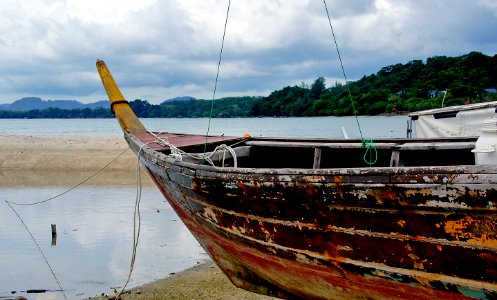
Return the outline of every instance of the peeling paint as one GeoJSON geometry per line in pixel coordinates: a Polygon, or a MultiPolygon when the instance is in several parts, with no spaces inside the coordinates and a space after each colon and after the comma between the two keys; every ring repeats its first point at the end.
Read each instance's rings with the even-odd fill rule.
{"type": "Polygon", "coordinates": [[[453,221],[447,221],[445,224],[445,231],[453,236],[458,240],[463,240],[470,243],[478,245],[497,248],[497,240],[496,236],[497,232],[497,224],[495,220],[478,220],[471,218],[473,217],[467,217],[453,221]]]}
{"type": "MultiPolygon", "coordinates": [[[[194,170],[170,167],[167,176],[157,184],[181,206],[175,208],[192,220],[186,222],[205,248],[231,278],[248,289],[268,290],[254,285],[248,278],[260,276],[275,286],[270,293],[282,293],[280,288],[295,295],[335,295],[371,296],[375,298],[408,298],[414,294],[418,298],[453,298],[497,296],[497,247],[493,211],[485,211],[497,206],[497,196],[493,184],[468,184],[466,176],[455,174],[444,174],[442,168],[430,168],[426,174],[409,173],[397,168],[386,176],[381,169],[362,171],[352,169],[334,170],[317,170],[320,174],[301,174],[292,170],[271,170],[255,174],[251,170],[239,175],[238,170],[194,170]],[[249,257],[253,253],[259,254],[244,261],[243,256],[249,257]],[[291,267],[300,270],[291,275],[291,267]],[[292,282],[302,282],[298,288],[292,282]],[[258,260],[265,256],[264,264],[258,260]],[[250,275],[238,276],[241,272],[250,275]]],[[[160,159],[155,158],[146,162],[151,171],[161,176],[154,168],[160,168],[160,159]]],[[[489,175],[486,180],[490,182],[496,178],[489,175]]]]}

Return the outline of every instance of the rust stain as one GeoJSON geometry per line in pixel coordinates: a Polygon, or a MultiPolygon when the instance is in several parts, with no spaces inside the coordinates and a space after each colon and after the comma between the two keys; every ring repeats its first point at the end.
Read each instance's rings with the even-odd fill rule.
{"type": "Polygon", "coordinates": [[[497,247],[497,240],[495,234],[497,229],[494,222],[487,220],[480,220],[467,216],[467,217],[452,221],[446,221],[444,229],[445,229],[446,233],[450,234],[458,240],[464,241],[475,244],[484,246],[493,247],[497,247]]]}
{"type": "Polygon", "coordinates": [[[193,191],[197,191],[197,192],[201,190],[202,189],[202,185],[200,181],[200,180],[197,179],[199,178],[193,178],[192,183],[192,189],[193,191]]]}
{"type": "Polygon", "coordinates": [[[343,176],[336,175],[334,176],[333,177],[333,181],[336,183],[342,183],[343,179],[343,176]]]}
{"type": "Polygon", "coordinates": [[[259,182],[255,179],[251,179],[251,180],[253,187],[257,189],[258,187],[259,189],[259,182]]]}
{"type": "Polygon", "coordinates": [[[244,195],[246,196],[247,194],[247,189],[248,189],[246,185],[241,181],[240,182],[239,180],[235,182],[236,186],[242,190],[244,195]]]}
{"type": "Polygon", "coordinates": [[[384,188],[386,189],[380,189],[378,195],[377,194],[377,199],[378,203],[381,203],[386,200],[387,201],[392,201],[396,199],[397,197],[397,193],[393,190],[389,188],[384,188]]]}

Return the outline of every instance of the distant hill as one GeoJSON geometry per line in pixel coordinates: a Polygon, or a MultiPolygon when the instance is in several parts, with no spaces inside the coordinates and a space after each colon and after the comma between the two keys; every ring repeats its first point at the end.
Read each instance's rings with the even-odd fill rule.
{"type": "Polygon", "coordinates": [[[39,110],[43,110],[48,108],[71,109],[83,109],[87,108],[91,109],[100,108],[98,107],[108,108],[109,102],[105,100],[87,104],[82,103],[76,100],[43,100],[38,97],[28,97],[17,100],[10,104],[0,104],[0,110],[20,111],[39,110]]]}
{"type": "Polygon", "coordinates": [[[165,103],[178,102],[185,101],[189,101],[196,100],[196,98],[189,96],[180,96],[182,97],[177,97],[163,101],[162,104],[165,103]]]}
{"type": "MultiPolygon", "coordinates": [[[[349,82],[345,85],[337,82],[331,87],[326,87],[324,77],[319,77],[311,85],[305,84],[285,87],[265,97],[248,96],[217,99],[213,102],[186,96],[169,99],[158,105],[139,99],[129,102],[138,117],[156,118],[189,117],[212,117],[316,116],[374,115],[404,113],[446,106],[493,101],[497,101],[497,54],[490,56],[475,51],[458,57],[436,56],[421,60],[413,60],[404,64],[399,63],[381,68],[376,74],[365,75],[359,80],[349,82]]],[[[0,105],[0,118],[112,118],[107,100],[89,104],[83,104],[75,100],[44,101],[36,97],[19,99],[11,104],[0,105]]]]}

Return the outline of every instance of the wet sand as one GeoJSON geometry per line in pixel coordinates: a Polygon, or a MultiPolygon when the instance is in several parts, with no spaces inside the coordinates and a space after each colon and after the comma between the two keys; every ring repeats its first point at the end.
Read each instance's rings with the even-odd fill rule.
{"type": "MultiPolygon", "coordinates": [[[[123,137],[67,136],[32,136],[0,135],[0,168],[4,169],[31,170],[47,171],[48,170],[60,170],[69,171],[73,170],[84,171],[92,171],[101,167],[106,163],[118,155],[127,145],[123,137]]],[[[123,170],[131,168],[136,163],[136,159],[132,152],[129,151],[120,158],[118,162],[109,166],[109,170],[123,170]]]]}
{"type": "MultiPolygon", "coordinates": [[[[112,137],[78,136],[32,136],[0,135],[0,185],[4,187],[25,185],[34,186],[54,185],[71,186],[91,176],[118,156],[116,160],[110,164],[99,174],[91,179],[91,185],[111,185],[136,184],[136,171],[137,159],[133,152],[129,149],[119,156],[128,147],[123,137],[118,136],[112,137]]],[[[147,175],[142,177],[144,185],[154,185],[147,175]]]]}
{"type": "MultiPolygon", "coordinates": [[[[216,265],[212,262],[206,262],[184,271],[174,274],[167,278],[132,289],[122,294],[120,299],[143,299],[149,300],[170,299],[174,300],[187,299],[235,299],[258,300],[277,299],[275,298],[249,292],[235,287],[216,265]]],[[[106,295],[102,297],[91,298],[100,300],[107,299],[114,299],[116,295],[106,295]]]]}
{"type": "MultiPolygon", "coordinates": [[[[0,135],[0,187],[61,185],[70,186],[77,184],[91,176],[119,155],[128,146],[122,137],[45,136],[26,136],[0,135]]],[[[270,299],[274,298],[251,293],[235,287],[216,265],[209,261],[164,279],[131,289],[121,296],[125,299],[270,299]]],[[[135,184],[136,167],[137,159],[130,149],[128,150],[106,168],[87,182],[93,185],[124,185],[135,184]]],[[[151,179],[146,175],[142,177],[144,185],[153,185],[151,179]]],[[[113,295],[102,297],[96,297],[91,299],[110,299],[113,295]]]]}

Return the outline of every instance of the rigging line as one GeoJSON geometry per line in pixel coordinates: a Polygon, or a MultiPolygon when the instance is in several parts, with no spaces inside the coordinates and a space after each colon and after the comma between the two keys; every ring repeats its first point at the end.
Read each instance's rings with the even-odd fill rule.
{"type": "Polygon", "coordinates": [[[120,296],[124,293],[126,288],[130,281],[134,268],[136,259],[139,240],[141,228],[141,215],[140,208],[142,192],[141,168],[140,159],[144,147],[155,142],[150,142],[142,145],[139,150],[137,155],[136,176],[136,194],[134,211],[133,226],[133,239],[132,252],[129,271],[128,274],[127,279],[120,292],[116,295],[115,299],[121,299],[120,296]]]}
{"type": "Polygon", "coordinates": [[[10,207],[17,217],[21,222],[28,233],[31,237],[32,241],[33,241],[44,260],[51,272],[53,277],[55,280],[57,284],[65,299],[68,299],[53,269],[48,261],[48,260],[34,236],[27,226],[24,221],[18,213],[13,207],[11,204],[15,204],[6,200],[5,201],[9,207],[10,207]]]}
{"type": "Polygon", "coordinates": [[[21,203],[13,202],[5,200],[6,204],[10,207],[22,224],[30,236],[51,272],[65,299],[68,299],[64,292],[62,287],[51,266],[34,236],[27,226],[22,218],[12,205],[25,206],[30,206],[44,203],[48,202],[68,193],[73,190],[82,185],[98,174],[105,169],[111,164],[124,154],[129,148],[129,145],[127,148],[123,149],[123,151],[104,166],[81,182],[73,186],[67,190],[57,195],[47,199],[40,201],[29,203],[21,203]]]}
{"type": "Polygon", "coordinates": [[[367,149],[365,154],[363,158],[366,164],[367,164],[371,167],[378,159],[372,160],[371,155],[369,160],[366,158],[368,151],[371,151],[372,148],[375,153],[376,157],[377,158],[377,154],[376,149],[372,140],[365,140],[363,136],[362,130],[360,124],[357,114],[357,111],[355,107],[355,103],[349,86],[346,74],[338,45],[331,20],[329,12],[327,5],[326,0],[323,0],[324,5],[328,20],[336,50],[338,55],[342,72],[345,82],[345,86],[346,86],[353,110],[353,112],[360,135],[363,147],[367,149]]]}
{"type": "Polygon", "coordinates": [[[352,106],[354,115],[357,123],[361,138],[361,140],[363,140],[363,136],[360,124],[357,116],[357,112],[355,106],[348,82],[345,70],[343,64],[340,52],[336,38],[332,24],[330,15],[328,9],[326,1],[327,0],[323,0],[327,16],[333,39],[340,63],[341,68],[343,77],[344,77],[345,83],[346,88],[347,86],[348,95],[351,101],[352,106]]]}
{"type": "Polygon", "coordinates": [[[59,194],[47,199],[40,201],[29,203],[21,203],[13,202],[5,200],[7,203],[20,206],[28,206],[40,204],[47,202],[48,202],[66,194],[82,185],[94,177],[105,169],[120,157],[129,149],[130,149],[128,145],[128,147],[124,149],[123,150],[120,154],[115,157],[104,166],[85,179],[81,182],[71,187],[67,190],[59,194]]]}
{"type": "Polygon", "coordinates": [[[220,71],[220,67],[221,63],[224,44],[226,34],[226,30],[229,16],[230,6],[230,0],[228,0],[228,4],[227,8],[226,15],[222,40],[217,69],[217,73],[216,75],[214,88],[213,95],[211,102],[210,114],[209,115],[208,125],[204,147],[203,155],[202,159],[201,164],[203,164],[205,160],[205,156],[207,148],[208,141],[208,137],[210,130],[212,116],[215,97],[217,89],[218,80],[220,71]]]}

